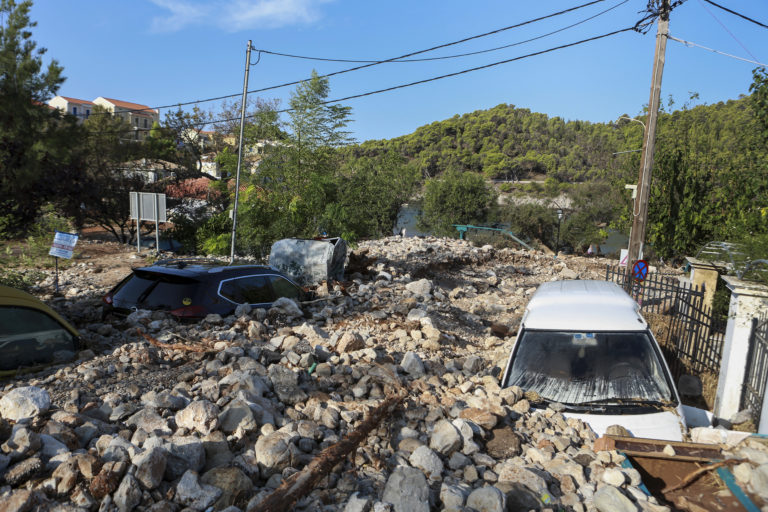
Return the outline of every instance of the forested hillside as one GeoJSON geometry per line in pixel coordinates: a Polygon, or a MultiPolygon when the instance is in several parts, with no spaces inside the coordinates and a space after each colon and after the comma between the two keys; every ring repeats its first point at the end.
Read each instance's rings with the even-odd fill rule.
{"type": "Polygon", "coordinates": [[[612,124],[569,121],[509,105],[502,104],[490,109],[466,114],[420,127],[412,134],[389,140],[368,141],[349,149],[357,156],[374,156],[393,148],[405,156],[416,161],[425,177],[433,177],[450,170],[479,172],[491,179],[528,179],[533,176],[547,175],[565,181],[586,179],[599,170],[612,169],[619,165],[612,154],[628,147],[636,148],[641,142],[642,126],[625,120],[612,124]]]}
{"type": "MultiPolygon", "coordinates": [[[[342,149],[349,163],[360,157],[371,159],[393,151],[417,167],[427,186],[432,181],[458,180],[462,172],[477,173],[488,179],[547,181],[545,187],[527,187],[524,192],[554,195],[563,191],[577,200],[563,222],[563,241],[578,250],[606,234],[603,228],[612,227],[627,233],[631,222],[631,200],[623,185],[637,182],[639,164],[643,125],[620,114],[612,123],[572,122],[504,104],[492,108],[455,117],[418,128],[414,133],[389,140],[369,141],[342,149]]],[[[647,240],[659,256],[675,259],[694,252],[711,240],[735,241],[749,244],[758,257],[768,258],[766,239],[768,215],[768,111],[765,91],[768,87],[765,71],[756,69],[750,95],[711,105],[685,106],[675,111],[671,98],[659,118],[647,240]]],[[[485,222],[504,221],[524,234],[550,244],[557,221],[552,209],[538,204],[486,209],[485,222]]],[[[467,221],[459,218],[460,204],[448,204],[441,194],[433,226],[467,221]],[[455,218],[444,218],[451,211],[457,212],[455,218]]],[[[455,183],[446,189],[457,190],[455,183]]],[[[636,118],[644,123],[645,115],[636,118]]]]}

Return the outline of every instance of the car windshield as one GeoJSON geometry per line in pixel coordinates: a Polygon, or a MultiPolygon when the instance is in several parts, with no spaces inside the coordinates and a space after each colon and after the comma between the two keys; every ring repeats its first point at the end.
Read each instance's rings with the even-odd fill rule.
{"type": "Polygon", "coordinates": [[[581,333],[565,331],[542,331],[524,330],[518,343],[506,385],[516,385],[527,391],[533,391],[545,400],[574,405],[601,403],[659,402],[665,404],[674,398],[663,366],[651,338],[647,332],[607,332],[581,333]]]}

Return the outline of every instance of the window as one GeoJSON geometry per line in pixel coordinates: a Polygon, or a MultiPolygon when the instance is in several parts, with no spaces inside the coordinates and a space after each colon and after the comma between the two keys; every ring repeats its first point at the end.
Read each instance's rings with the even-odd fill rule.
{"type": "Polygon", "coordinates": [[[0,358],[0,370],[12,370],[25,366],[48,363],[73,357],[76,351],[75,337],[57,321],[46,313],[32,309],[15,306],[0,306],[0,358]]]}
{"type": "Polygon", "coordinates": [[[113,305],[118,308],[130,308],[135,307],[147,309],[173,310],[184,306],[184,299],[194,299],[200,286],[199,281],[187,277],[156,273],[139,270],[135,270],[133,274],[121,284],[116,290],[113,297],[113,305]]]}
{"type": "Polygon", "coordinates": [[[285,297],[293,299],[299,299],[299,290],[297,286],[281,276],[270,276],[271,284],[276,297],[285,297]]]}
{"type": "Polygon", "coordinates": [[[267,278],[262,276],[250,276],[246,277],[238,278],[227,280],[222,282],[220,288],[220,294],[224,297],[238,304],[261,304],[273,302],[274,297],[269,286],[267,278]]]}
{"type": "Polygon", "coordinates": [[[138,128],[139,124],[139,119],[137,118],[133,119],[135,120],[135,124],[138,128]]]}
{"type": "Polygon", "coordinates": [[[147,128],[148,126],[148,121],[145,117],[144,122],[144,128],[147,128]]]}
{"type": "Polygon", "coordinates": [[[540,331],[526,330],[522,334],[512,359],[512,366],[506,386],[517,385],[527,391],[535,391],[545,399],[572,405],[607,401],[640,400],[671,401],[674,397],[665,371],[649,335],[644,332],[612,332],[580,333],[565,331],[540,331]]]}
{"type": "Polygon", "coordinates": [[[87,119],[90,115],[90,109],[86,109],[86,117],[87,119]]]}
{"type": "Polygon", "coordinates": [[[72,114],[76,116],[77,114],[77,107],[72,107],[72,114]]]}

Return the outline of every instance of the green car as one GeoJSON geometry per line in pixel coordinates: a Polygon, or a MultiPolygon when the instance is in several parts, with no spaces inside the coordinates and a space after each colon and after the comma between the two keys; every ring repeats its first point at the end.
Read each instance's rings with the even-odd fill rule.
{"type": "Polygon", "coordinates": [[[72,359],[81,348],[81,340],[78,331],[52,309],[30,294],[10,287],[0,285],[0,377],[14,375],[20,372],[33,371],[47,365],[72,359]]]}

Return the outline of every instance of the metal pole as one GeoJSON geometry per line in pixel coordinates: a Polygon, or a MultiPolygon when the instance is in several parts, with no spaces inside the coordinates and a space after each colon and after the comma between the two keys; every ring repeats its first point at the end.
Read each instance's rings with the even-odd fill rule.
{"type": "Polygon", "coordinates": [[[140,225],[142,213],[141,210],[142,197],[140,191],[137,194],[137,228],[136,232],[137,240],[137,251],[139,254],[141,249],[140,238],[140,225]]]}
{"type": "Polygon", "coordinates": [[[156,238],[156,254],[157,252],[159,255],[160,249],[159,226],[159,196],[156,192],[154,195],[155,201],[155,216],[156,238]]]}
{"type": "Polygon", "coordinates": [[[239,185],[243,151],[244,124],[246,108],[248,82],[249,78],[250,59],[252,44],[250,39],[247,46],[244,81],[241,110],[241,117],[239,139],[238,160],[237,165],[235,189],[235,196],[233,210],[233,221],[231,241],[230,263],[234,262],[237,223],[237,213],[239,197],[239,185]]]}
{"type": "Polygon", "coordinates": [[[55,292],[58,293],[59,291],[59,283],[58,262],[58,257],[55,257],[55,292]]]}
{"type": "Polygon", "coordinates": [[[627,283],[631,283],[631,274],[634,264],[639,258],[645,239],[651,181],[651,173],[654,155],[655,136],[660,100],[660,93],[665,57],[665,53],[669,24],[669,0],[662,0],[658,21],[658,26],[652,80],[649,103],[649,115],[647,125],[644,131],[643,149],[637,189],[638,197],[633,206],[633,221],[629,245],[627,267],[627,283]]]}

